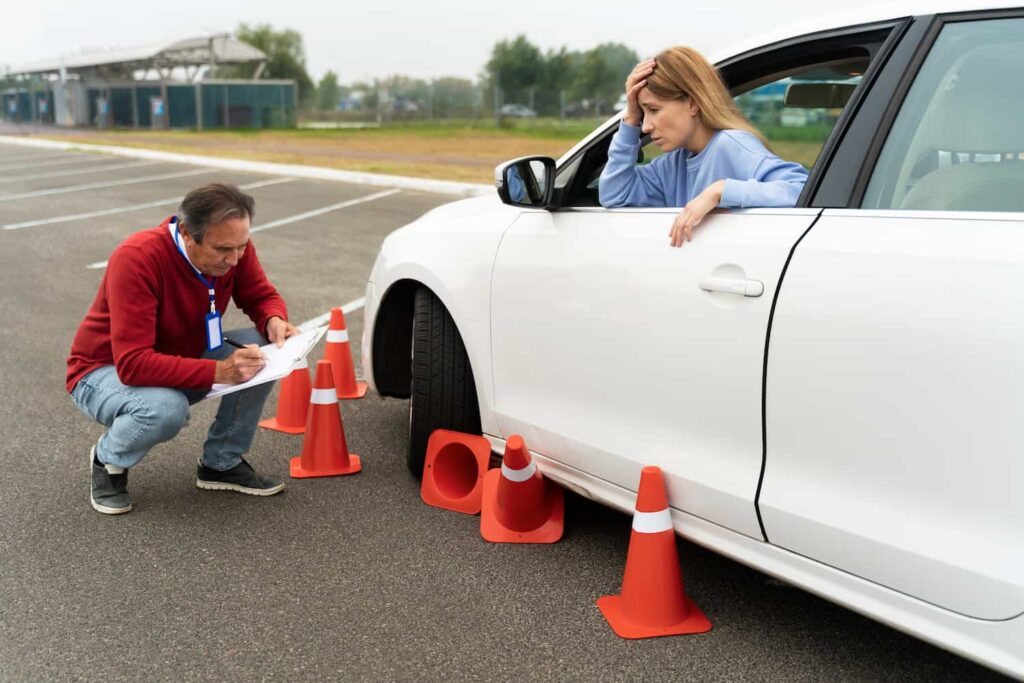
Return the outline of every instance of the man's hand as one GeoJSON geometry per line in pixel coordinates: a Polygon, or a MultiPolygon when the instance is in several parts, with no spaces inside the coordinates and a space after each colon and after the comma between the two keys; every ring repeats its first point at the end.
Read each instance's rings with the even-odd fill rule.
{"type": "Polygon", "coordinates": [[[283,346],[286,339],[294,335],[299,334],[300,330],[278,316],[273,316],[266,322],[266,336],[269,341],[275,344],[279,347],[283,346]]]}
{"type": "Polygon", "coordinates": [[[671,246],[680,247],[686,241],[692,241],[692,232],[701,222],[705,216],[720,203],[725,184],[725,180],[720,180],[709,186],[695,198],[690,201],[676,217],[669,233],[671,246]]]}
{"type": "Polygon", "coordinates": [[[266,362],[259,347],[253,343],[237,350],[225,359],[217,361],[214,382],[225,384],[238,384],[249,380],[265,366],[266,362]]]}

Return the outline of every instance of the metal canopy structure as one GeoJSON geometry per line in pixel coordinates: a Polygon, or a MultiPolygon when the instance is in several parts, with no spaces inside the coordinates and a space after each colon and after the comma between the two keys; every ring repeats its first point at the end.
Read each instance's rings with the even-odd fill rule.
{"type": "Polygon", "coordinates": [[[166,129],[171,128],[294,127],[297,108],[297,87],[294,80],[261,80],[268,58],[264,52],[225,33],[188,38],[155,45],[97,51],[23,64],[9,71],[16,85],[0,93],[0,115],[7,120],[47,125],[166,129]],[[219,66],[228,64],[252,65],[249,78],[209,78],[219,66]]]}
{"type": "Polygon", "coordinates": [[[171,70],[178,67],[186,68],[187,80],[194,80],[202,67],[228,63],[258,63],[253,78],[258,78],[267,60],[266,54],[249,44],[231,38],[229,34],[217,34],[177,40],[171,43],[128,48],[120,48],[38,61],[21,65],[11,69],[9,76],[60,76],[75,75],[83,79],[95,78],[132,80],[137,72],[155,71],[160,79],[170,79],[171,70]]]}

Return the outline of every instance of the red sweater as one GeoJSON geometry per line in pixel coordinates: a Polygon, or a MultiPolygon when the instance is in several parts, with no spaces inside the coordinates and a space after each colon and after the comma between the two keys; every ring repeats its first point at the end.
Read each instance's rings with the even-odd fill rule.
{"type": "MultiPolygon", "coordinates": [[[[66,380],[68,392],[72,391],[80,379],[90,371],[105,365],[115,365],[119,379],[126,385],[185,388],[209,388],[214,382],[216,361],[200,358],[206,348],[205,316],[209,311],[209,294],[175,244],[168,230],[169,218],[158,227],[134,233],[114,250],[92,306],[79,327],[71,347],[66,380]]],[[[222,315],[231,299],[253,321],[260,332],[265,333],[266,320],[275,315],[287,320],[287,311],[284,301],[265,275],[251,240],[241,259],[227,274],[216,278],[215,295],[217,309],[222,315]]]]}

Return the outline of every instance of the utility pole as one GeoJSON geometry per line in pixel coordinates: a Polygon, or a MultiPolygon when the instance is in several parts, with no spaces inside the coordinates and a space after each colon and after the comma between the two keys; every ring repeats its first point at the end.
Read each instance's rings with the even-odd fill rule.
{"type": "Polygon", "coordinates": [[[501,127],[501,111],[500,113],[501,105],[500,72],[495,75],[495,81],[493,97],[494,115],[495,127],[501,127]]]}

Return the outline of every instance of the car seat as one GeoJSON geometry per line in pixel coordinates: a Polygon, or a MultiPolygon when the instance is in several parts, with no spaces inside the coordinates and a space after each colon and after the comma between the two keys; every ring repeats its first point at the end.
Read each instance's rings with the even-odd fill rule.
{"type": "Polygon", "coordinates": [[[1024,161],[1019,160],[1024,149],[1024,50],[1014,44],[1014,50],[988,51],[967,56],[956,73],[952,87],[947,86],[928,110],[924,124],[927,128],[927,149],[953,153],[946,156],[962,162],[939,168],[921,178],[900,202],[900,209],[999,211],[1024,211],[1024,161]],[[1000,161],[979,161],[977,155],[994,155],[1000,161]]]}

